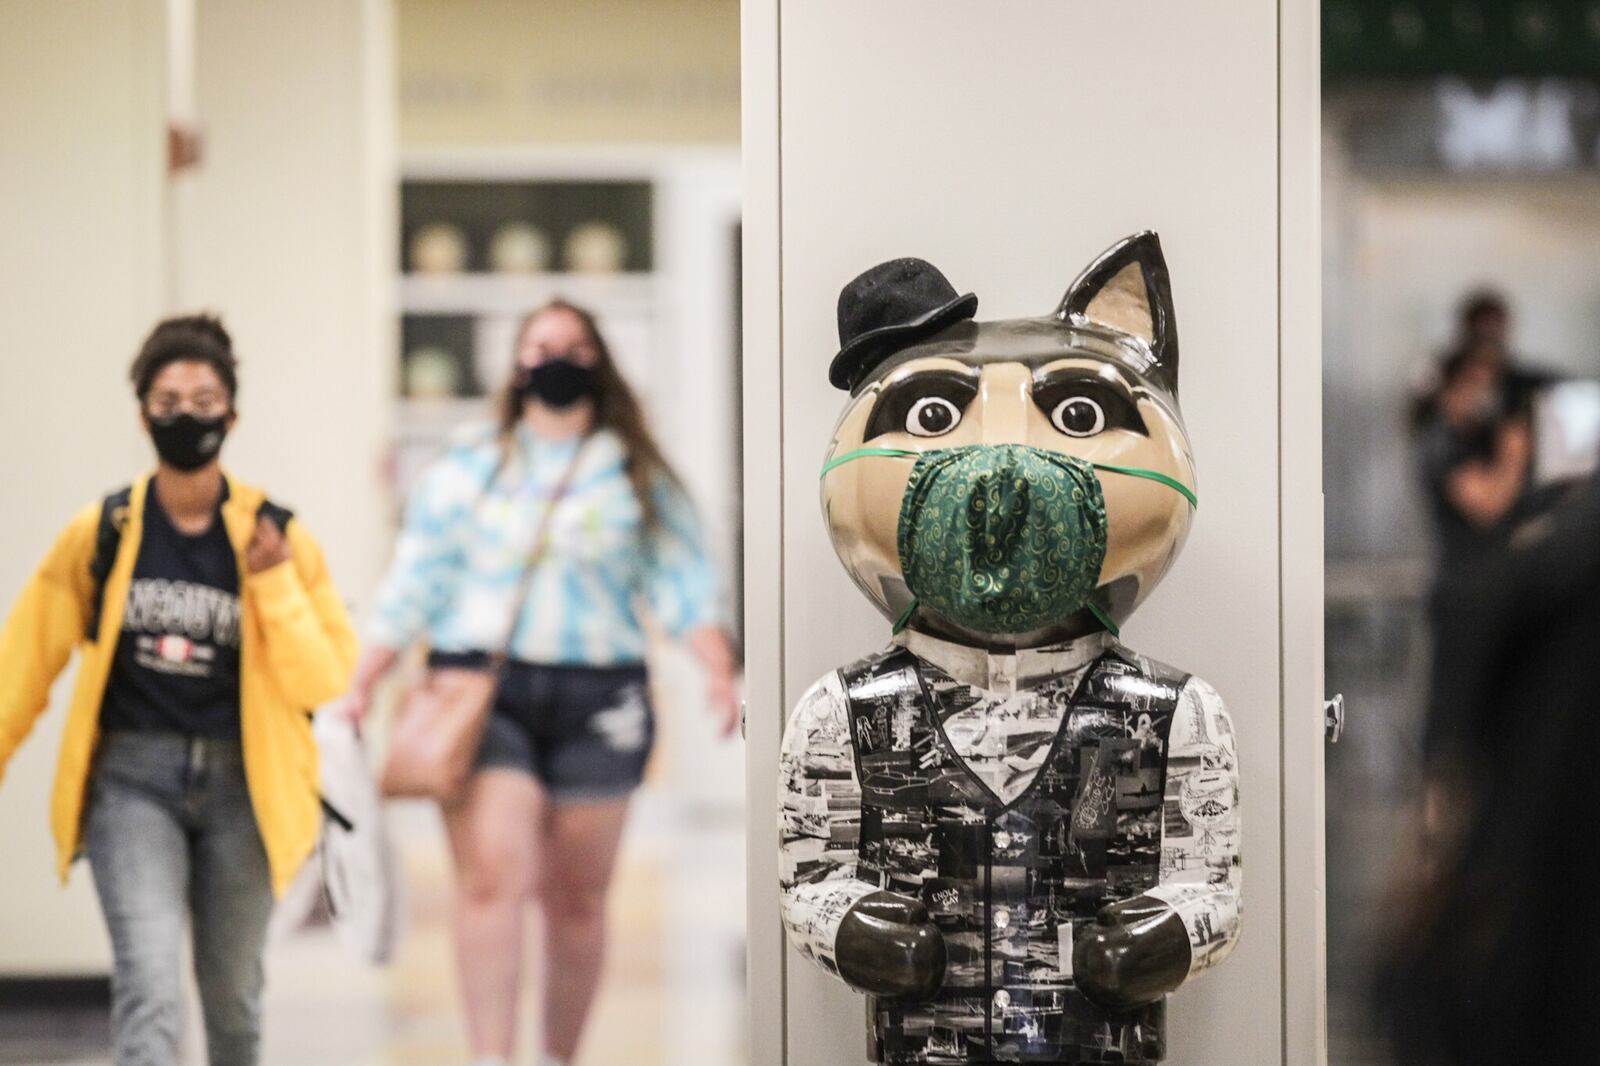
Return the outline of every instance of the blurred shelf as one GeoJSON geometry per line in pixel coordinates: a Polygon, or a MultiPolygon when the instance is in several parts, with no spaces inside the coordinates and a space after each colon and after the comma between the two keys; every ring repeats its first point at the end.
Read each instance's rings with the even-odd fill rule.
{"type": "Polygon", "coordinates": [[[401,308],[405,314],[470,314],[513,317],[522,315],[551,300],[560,297],[604,316],[646,314],[654,312],[658,287],[655,275],[648,272],[622,272],[611,274],[551,273],[531,274],[466,273],[447,275],[405,274],[401,280],[401,308]]]}

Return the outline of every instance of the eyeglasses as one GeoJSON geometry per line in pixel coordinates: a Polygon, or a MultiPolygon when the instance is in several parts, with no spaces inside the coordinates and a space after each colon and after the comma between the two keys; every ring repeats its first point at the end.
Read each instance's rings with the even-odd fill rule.
{"type": "Polygon", "coordinates": [[[188,413],[199,418],[209,419],[225,415],[231,406],[227,397],[220,393],[205,391],[186,398],[175,393],[153,393],[146,398],[145,413],[153,419],[166,419],[182,413],[188,413]]]}

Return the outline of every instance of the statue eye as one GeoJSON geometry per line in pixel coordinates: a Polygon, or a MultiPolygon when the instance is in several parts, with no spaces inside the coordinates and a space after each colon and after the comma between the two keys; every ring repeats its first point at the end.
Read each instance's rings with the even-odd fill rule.
{"type": "Polygon", "coordinates": [[[905,431],[917,436],[929,437],[942,435],[954,429],[961,421],[961,410],[951,401],[941,396],[925,396],[914,403],[908,412],[905,423],[905,431]]]}
{"type": "Polygon", "coordinates": [[[1127,387],[1120,379],[1108,377],[1105,373],[1086,373],[1084,369],[1073,367],[1045,373],[1035,381],[1032,392],[1033,401],[1058,432],[1076,438],[1085,438],[1112,431],[1128,431],[1148,436],[1148,431],[1134,399],[1127,387]]]}
{"type": "Polygon", "coordinates": [[[977,397],[977,374],[941,369],[932,369],[904,377],[887,385],[874,404],[866,428],[864,440],[871,440],[883,435],[907,433],[919,437],[936,437],[949,433],[959,425],[963,413],[977,397]]]}
{"type": "Polygon", "coordinates": [[[1102,432],[1106,426],[1106,415],[1100,404],[1087,396],[1078,395],[1065,398],[1053,408],[1050,415],[1052,423],[1057,430],[1069,436],[1078,437],[1089,437],[1102,432]]]}

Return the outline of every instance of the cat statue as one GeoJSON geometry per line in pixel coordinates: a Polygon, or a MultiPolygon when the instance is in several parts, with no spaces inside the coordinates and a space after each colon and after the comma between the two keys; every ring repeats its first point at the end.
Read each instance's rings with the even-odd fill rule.
{"type": "Polygon", "coordinates": [[[1167,267],[1155,233],[1139,233],[1111,247],[1074,282],[1052,316],[975,322],[977,302],[926,261],[901,258],[870,269],[844,287],[837,306],[841,346],[829,380],[850,394],[821,472],[821,501],[835,551],[859,589],[895,626],[890,646],[828,674],[806,692],[788,718],[780,766],[781,909],[791,942],[801,954],[868,996],[868,1057],[877,1064],[1158,1063],[1165,1055],[1164,997],[1229,954],[1239,937],[1241,872],[1237,756],[1229,715],[1210,684],[1122,646],[1118,631],[1179,554],[1197,504],[1193,460],[1178,405],[1178,345],[1167,267]]]}

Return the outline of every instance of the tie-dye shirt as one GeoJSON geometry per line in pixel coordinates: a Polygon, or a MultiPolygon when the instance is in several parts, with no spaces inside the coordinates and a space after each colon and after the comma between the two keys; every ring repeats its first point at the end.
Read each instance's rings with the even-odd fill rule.
{"type": "MultiPolygon", "coordinates": [[[[510,646],[513,658],[535,663],[601,665],[641,663],[648,641],[639,616],[641,607],[670,637],[718,620],[717,584],[691,504],[680,488],[663,477],[653,487],[660,527],[650,534],[624,466],[625,451],[617,435],[603,429],[589,436],[567,492],[555,507],[545,555],[535,573],[510,646]]],[[[552,496],[571,463],[578,441],[547,441],[519,427],[511,461],[495,476],[502,448],[491,430],[473,433],[427,468],[413,491],[391,565],[379,589],[366,637],[373,643],[397,649],[423,639],[433,650],[448,652],[493,651],[502,648],[522,571],[552,496]]]]}

